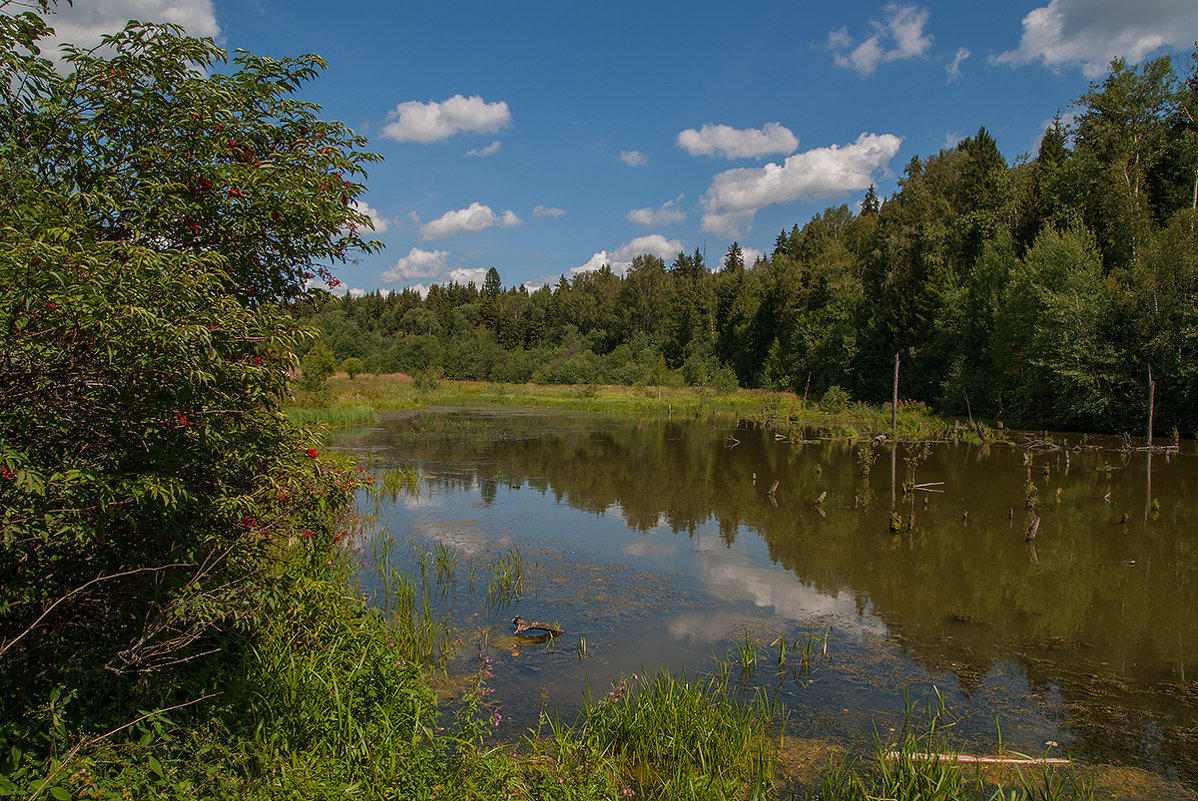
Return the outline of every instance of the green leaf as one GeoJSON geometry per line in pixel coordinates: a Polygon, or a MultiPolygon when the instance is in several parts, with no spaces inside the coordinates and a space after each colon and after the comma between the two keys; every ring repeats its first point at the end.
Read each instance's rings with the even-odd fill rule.
{"type": "Polygon", "coordinates": [[[49,789],[49,794],[58,801],[70,801],[71,797],[70,793],[65,789],[59,786],[54,786],[49,789]]]}
{"type": "Polygon", "coordinates": [[[158,760],[152,755],[148,755],[147,760],[151,770],[161,778],[165,778],[164,770],[158,760]]]}

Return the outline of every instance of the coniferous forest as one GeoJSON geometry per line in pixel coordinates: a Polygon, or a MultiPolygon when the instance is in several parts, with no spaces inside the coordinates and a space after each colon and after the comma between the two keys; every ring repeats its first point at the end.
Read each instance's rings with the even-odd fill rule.
{"type": "Polygon", "coordinates": [[[607,268],[577,274],[536,290],[505,286],[493,267],[482,285],[433,285],[424,297],[412,290],[343,298],[317,293],[295,307],[296,315],[316,324],[336,361],[355,358],[370,372],[418,372],[499,382],[666,384],[783,389],[817,400],[833,386],[861,401],[880,403],[890,398],[895,354],[901,358],[901,397],[925,403],[942,414],[998,418],[1020,425],[1082,431],[1142,431],[1153,384],[1156,433],[1192,436],[1198,428],[1198,236],[1198,49],[1181,69],[1165,56],[1137,66],[1119,61],[1044,132],[1037,152],[1008,163],[985,126],[950,149],[909,160],[893,196],[883,199],[871,188],[856,206],[838,205],[777,235],[772,251],[749,265],[735,241],[722,253],[680,252],[670,264],[653,255],[639,256],[623,276],[607,268]]]}

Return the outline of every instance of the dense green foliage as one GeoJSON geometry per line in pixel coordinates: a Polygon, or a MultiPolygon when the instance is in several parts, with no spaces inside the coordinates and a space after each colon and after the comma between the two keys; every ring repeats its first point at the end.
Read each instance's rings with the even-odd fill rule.
{"type": "MultiPolygon", "coordinates": [[[[364,221],[349,202],[362,188],[343,177],[373,158],[344,126],[319,122],[316,108],[289,98],[321,65],[314,56],[284,63],[241,55],[228,75],[215,72],[225,53],[174,28],[131,24],[95,54],[71,49],[58,69],[37,50],[48,29],[39,15],[2,1],[0,23],[0,453],[0,794],[70,796],[65,786],[107,797],[139,782],[164,783],[163,764],[145,746],[177,738],[162,710],[183,709],[230,724],[212,700],[263,672],[246,661],[273,636],[269,623],[280,608],[292,607],[331,562],[338,524],[359,484],[356,474],[319,453],[309,434],[290,424],[280,410],[303,332],[271,301],[300,292],[308,270],[368,247],[351,229],[364,221]]],[[[156,792],[182,794],[181,785],[166,782],[156,792]]]]}
{"type": "MultiPolygon", "coordinates": [[[[131,24],[93,53],[68,48],[59,66],[38,54],[46,23],[14,0],[0,0],[0,539],[0,796],[72,798],[614,797],[617,793],[680,796],[742,793],[744,777],[768,787],[767,731],[709,689],[661,677],[638,697],[607,706],[577,734],[529,744],[525,758],[489,748],[483,666],[447,709],[430,689],[423,636],[435,621],[385,620],[347,587],[356,567],[343,543],[352,530],[345,521],[362,473],[327,453],[280,411],[305,333],[276,303],[297,297],[314,274],[331,280],[327,265],[376,246],[357,235],[367,219],[354,208],[362,166],[374,160],[362,139],[293,96],[323,67],[318,56],[278,61],[240,53],[229,68],[222,50],[170,27],[131,24]],[[653,703],[661,720],[681,713],[727,734],[720,742],[706,741],[700,765],[689,748],[666,748],[635,716],[653,703]]],[[[558,288],[573,305],[547,305],[541,331],[573,329],[554,345],[564,356],[550,362],[563,381],[625,347],[630,380],[722,382],[745,365],[719,351],[715,310],[727,298],[695,252],[667,272],[660,260],[641,259],[636,280],[599,272],[558,288]],[[612,320],[628,282],[641,288],[629,343],[612,320]]],[[[472,359],[546,346],[518,336],[522,293],[502,292],[496,275],[483,288],[448,288],[472,300],[443,308],[416,301],[397,323],[423,347],[478,340],[472,359]]],[[[1029,286],[1052,274],[1054,254],[1099,246],[1107,240],[1079,229],[1027,262],[1029,286]]],[[[305,378],[318,387],[339,362],[372,354],[346,353],[335,341],[305,358],[305,378]]],[[[1076,280],[1083,296],[1107,303],[1102,263],[1076,280]]],[[[788,344],[782,344],[765,382],[786,383],[788,344]]],[[[1161,248],[1160,238],[1138,240],[1129,259],[1161,248]]],[[[1071,324],[1046,293],[1042,313],[1071,324]]],[[[424,368],[464,369],[429,358],[424,368]]]]}
{"type": "Polygon", "coordinates": [[[1166,56],[1137,67],[1115,60],[1108,76],[1078,99],[1076,121],[1069,127],[1058,120],[1045,133],[1036,156],[1008,165],[986,129],[937,154],[910,159],[897,192],[883,203],[871,189],[856,213],[841,205],[778,235],[772,253],[747,266],[736,242],[716,266],[702,252],[680,253],[669,266],[656,256],[639,256],[622,277],[607,269],[585,272],[532,292],[520,287],[503,290],[493,269],[484,285],[435,285],[423,299],[413,291],[340,299],[322,296],[296,307],[298,315],[317,323],[336,359],[359,358],[367,371],[417,373],[435,366],[444,376],[501,382],[669,384],[779,388],[817,399],[835,385],[872,404],[889,400],[895,354],[902,358],[902,397],[925,402],[943,414],[995,417],[1028,425],[1101,431],[1143,430],[1150,372],[1155,385],[1157,433],[1198,431],[1198,382],[1193,355],[1198,344],[1198,237],[1194,234],[1198,187],[1198,51],[1182,79],[1166,56]]]}
{"type": "MultiPolygon", "coordinates": [[[[316,56],[279,62],[242,54],[226,75],[222,50],[170,27],[131,24],[95,54],[71,50],[58,69],[37,52],[46,24],[22,2],[0,0],[0,565],[0,798],[425,798],[512,797],[611,798],[636,782],[606,749],[559,768],[557,757],[576,742],[530,743],[528,756],[491,748],[495,725],[483,707],[485,666],[463,683],[448,706],[431,689],[427,636],[447,639],[446,623],[415,615],[387,620],[350,586],[358,566],[345,545],[354,493],[368,484],[360,470],[327,453],[280,411],[305,333],[275,302],[298,295],[310,274],[367,247],[354,230],[366,221],[350,203],[362,187],[345,177],[373,158],[359,138],[292,97],[321,65],[316,56]]],[[[336,366],[330,353],[309,349],[304,378],[317,388],[336,366]]],[[[703,782],[711,766],[686,766],[688,782],[703,782]]],[[[658,788],[637,784],[637,795],[655,797],[658,788]]]]}
{"type": "Polygon", "coordinates": [[[242,54],[230,75],[203,73],[223,62],[224,52],[172,29],[131,23],[95,54],[67,47],[62,71],[36,53],[46,25],[37,14],[0,16],[3,55],[0,220],[0,365],[0,454],[4,539],[0,579],[5,589],[3,630],[4,683],[0,703],[27,701],[62,677],[143,672],[192,657],[209,629],[242,623],[260,613],[268,555],[300,530],[320,531],[323,508],[346,504],[302,437],[278,411],[300,338],[295,325],[267,300],[298,293],[314,260],[336,258],[367,246],[352,233],[330,236],[361,221],[347,199],[362,188],[337,177],[337,187],[322,194],[310,188],[374,157],[355,149],[362,141],[340,126],[316,122],[314,107],[288,98],[320,65],[315,57],[279,63],[242,54]],[[300,128],[322,141],[303,140],[300,128]]]}

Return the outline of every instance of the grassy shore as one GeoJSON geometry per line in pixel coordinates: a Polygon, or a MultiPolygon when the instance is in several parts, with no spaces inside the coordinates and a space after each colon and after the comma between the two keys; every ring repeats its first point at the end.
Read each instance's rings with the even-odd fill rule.
{"type": "Polygon", "coordinates": [[[801,427],[823,429],[834,436],[893,434],[902,439],[948,439],[954,435],[963,440],[993,439],[1002,432],[979,422],[971,426],[934,415],[920,402],[900,402],[897,429],[892,430],[891,405],[876,406],[855,402],[843,395],[811,402],[793,393],[743,389],[720,391],[704,387],[662,387],[658,386],[502,384],[442,379],[428,376],[414,378],[400,374],[348,376],[342,373],[334,375],[320,391],[296,391],[293,408],[287,412],[293,419],[335,426],[369,421],[368,411],[439,407],[500,406],[574,410],[613,415],[638,414],[680,415],[701,418],[712,416],[770,421],[782,430],[801,427]]]}
{"type": "MultiPolygon", "coordinates": [[[[409,799],[494,799],[582,801],[620,799],[764,799],[808,797],[831,799],[1048,799],[1093,797],[1087,785],[1072,771],[984,777],[946,760],[923,761],[918,754],[948,751],[935,728],[943,709],[911,718],[893,743],[879,741],[872,756],[852,760],[825,750],[822,766],[806,769],[802,785],[794,784],[794,741],[785,734],[784,714],[768,696],[743,697],[729,687],[727,673],[688,679],[668,672],[627,677],[587,698],[577,718],[562,721],[546,707],[535,728],[522,734],[499,734],[504,711],[492,700],[490,662],[482,655],[466,672],[450,674],[445,666],[456,641],[451,621],[428,612],[437,570],[396,572],[382,558],[388,543],[373,541],[362,517],[339,517],[340,535],[331,545],[300,537],[279,553],[276,569],[290,580],[270,602],[269,623],[253,630],[224,632],[213,639],[214,656],[148,684],[140,701],[160,710],[139,715],[126,727],[97,738],[67,724],[69,698],[50,705],[38,748],[0,753],[0,796],[66,799],[409,799]],[[386,578],[385,597],[369,600],[356,587],[363,557],[386,578]]],[[[377,502],[419,490],[419,476],[402,470],[374,484],[377,502]]],[[[485,571],[521,587],[523,561],[507,553],[485,571]]]]}

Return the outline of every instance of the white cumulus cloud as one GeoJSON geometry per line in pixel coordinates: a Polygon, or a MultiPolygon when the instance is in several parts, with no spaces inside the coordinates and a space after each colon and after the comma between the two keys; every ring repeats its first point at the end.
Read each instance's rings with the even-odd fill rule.
{"type": "Polygon", "coordinates": [[[419,230],[422,241],[442,239],[465,233],[476,233],[496,225],[508,228],[517,226],[522,223],[514,212],[508,210],[498,215],[488,206],[474,201],[466,208],[447,212],[440,217],[421,226],[419,230]]]}
{"type": "Polygon", "coordinates": [[[481,148],[477,148],[469,150],[465,153],[466,156],[484,158],[492,155],[501,149],[501,142],[495,139],[491,144],[481,148]]]}
{"type": "Polygon", "coordinates": [[[971,54],[970,50],[964,47],[960,47],[957,51],[949,65],[946,67],[947,81],[950,83],[956,83],[962,77],[961,65],[971,54]]]}
{"type": "Polygon", "coordinates": [[[834,61],[839,66],[853,69],[863,76],[871,75],[880,63],[916,57],[924,55],[931,46],[932,38],[923,32],[930,15],[928,9],[891,3],[884,7],[885,17],[870,22],[875,33],[858,42],[849,35],[846,28],[835,29],[828,35],[828,48],[834,51],[834,61]]]}
{"type": "Polygon", "coordinates": [[[684,248],[682,242],[676,239],[671,239],[659,234],[652,234],[644,236],[637,237],[615,250],[613,256],[617,263],[630,263],[636,256],[648,254],[657,256],[664,259],[672,258],[684,248]]]}
{"type": "Polygon", "coordinates": [[[647,158],[642,152],[635,150],[630,151],[622,151],[618,159],[626,164],[630,166],[644,166],[649,162],[647,158]]]}
{"type": "Polygon", "coordinates": [[[367,204],[355,200],[353,202],[354,210],[370,218],[375,233],[381,233],[387,231],[389,226],[389,221],[385,218],[381,217],[378,212],[367,204]]]}
{"type": "Polygon", "coordinates": [[[465,97],[459,94],[441,102],[430,102],[408,101],[400,104],[386,116],[389,122],[383,129],[383,136],[401,142],[413,141],[426,143],[442,140],[462,132],[481,133],[493,133],[511,125],[511,112],[506,102],[488,103],[479,96],[465,97]]]}
{"type": "Polygon", "coordinates": [[[482,285],[489,268],[479,268],[459,268],[452,270],[449,274],[450,281],[460,284],[467,284],[472,282],[478,285],[482,285]]]}
{"type": "Polygon", "coordinates": [[[1121,57],[1132,63],[1137,63],[1160,47],[1187,48],[1198,39],[1198,4],[1191,0],[1140,0],[1132,4],[1115,0],[1051,0],[1048,5],[1033,9],[1022,20],[1023,33],[1018,48],[991,57],[991,63],[1016,65],[1039,62],[1053,70],[1068,66],[1078,66],[1088,78],[1096,78],[1104,74],[1112,58],[1121,57]]]}
{"type": "MultiPolygon", "coordinates": [[[[764,251],[751,247],[742,245],[740,249],[744,266],[747,268],[752,267],[755,262],[760,258],[766,255],[764,251]]],[[[726,252],[720,257],[719,266],[722,268],[726,266],[728,254],[726,252]]]]}
{"type": "Polygon", "coordinates": [[[759,158],[767,155],[792,153],[798,147],[799,141],[789,129],[777,122],[766,122],[762,129],[738,129],[725,125],[704,124],[700,129],[686,129],[677,135],[677,145],[693,155],[717,156],[729,159],[742,158],[759,158]]]}
{"type": "Polygon", "coordinates": [[[567,211],[556,207],[547,207],[543,205],[538,205],[533,210],[533,215],[537,217],[545,217],[558,218],[567,214],[567,211]]]}
{"type": "Polygon", "coordinates": [[[677,207],[684,196],[680,195],[678,197],[665,203],[659,208],[646,208],[636,209],[628,213],[627,218],[630,222],[636,223],[649,228],[654,228],[683,221],[686,217],[686,213],[677,207]]]}
{"type": "Polygon", "coordinates": [[[418,278],[432,278],[450,269],[446,261],[450,253],[440,250],[432,251],[426,251],[414,246],[405,257],[400,258],[394,267],[380,275],[380,282],[392,284],[401,283],[418,278]]]}
{"type": "Polygon", "coordinates": [[[603,250],[595,253],[586,263],[571,268],[570,271],[574,274],[597,271],[605,265],[610,265],[611,261],[607,251],[603,250]]]}
{"type": "Polygon", "coordinates": [[[719,173],[713,179],[700,204],[704,210],[701,229],[706,232],[731,238],[737,236],[742,225],[751,221],[757,210],[772,204],[827,197],[863,190],[874,182],[873,172],[886,166],[899,150],[901,139],[893,134],[862,133],[853,144],[818,148],[791,155],[782,165],[771,162],[759,168],[738,168],[719,173]]]}
{"type": "Polygon", "coordinates": [[[573,274],[598,270],[606,264],[618,275],[626,273],[635,257],[642,255],[653,255],[668,260],[684,249],[680,240],[666,238],[658,233],[635,238],[610,252],[606,250],[596,252],[585,264],[570,269],[573,274]]]}
{"type": "Polygon", "coordinates": [[[120,31],[130,19],[147,22],[180,24],[190,36],[217,38],[221,32],[215,17],[211,0],[105,0],[105,2],[77,2],[72,5],[63,2],[58,4],[56,11],[47,16],[48,23],[55,29],[55,36],[42,42],[42,52],[49,57],[57,56],[59,43],[67,42],[86,48],[98,45],[104,34],[120,31]]]}

